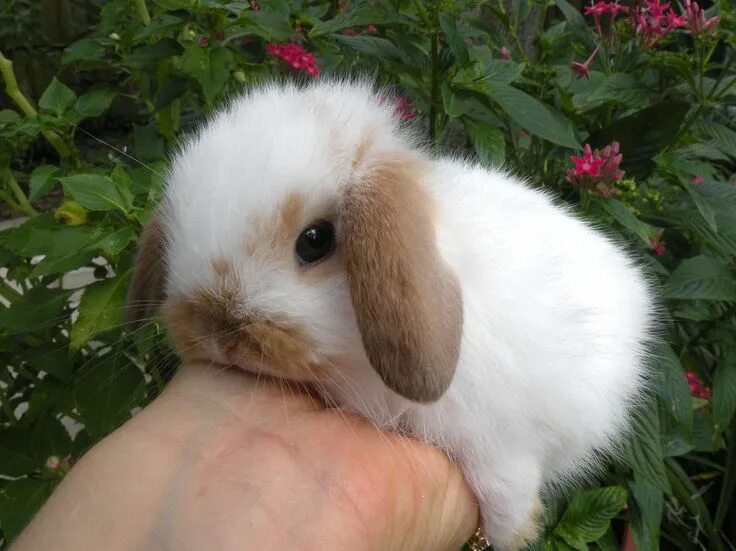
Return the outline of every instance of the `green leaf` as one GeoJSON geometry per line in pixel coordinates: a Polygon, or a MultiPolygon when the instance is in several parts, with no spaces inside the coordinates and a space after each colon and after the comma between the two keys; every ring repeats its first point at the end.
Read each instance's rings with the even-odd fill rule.
{"type": "Polygon", "coordinates": [[[5,543],[11,543],[21,532],[52,493],[54,485],[52,481],[27,478],[10,481],[0,492],[0,523],[5,539],[5,543]]]}
{"type": "Polygon", "coordinates": [[[108,233],[99,239],[94,241],[87,245],[87,249],[100,252],[109,257],[115,257],[120,254],[131,241],[135,238],[136,234],[132,227],[127,226],[108,233]]]}
{"type": "Polygon", "coordinates": [[[233,64],[233,54],[228,49],[219,46],[212,48],[203,48],[196,45],[189,45],[182,56],[182,68],[199,83],[207,101],[211,103],[224,88],[230,73],[230,69],[233,64]]]}
{"type": "Polygon", "coordinates": [[[448,44],[457,62],[462,65],[468,65],[469,61],[468,47],[464,39],[459,33],[456,26],[455,19],[446,13],[441,11],[439,18],[440,25],[445,36],[448,44]]]}
{"type": "Polygon", "coordinates": [[[130,190],[114,182],[109,177],[96,174],[76,174],[76,175],[60,178],[66,196],[73,199],[91,211],[119,210],[126,214],[131,210],[133,198],[130,190]]]}
{"type": "Polygon", "coordinates": [[[656,234],[655,228],[643,222],[636,217],[623,202],[615,199],[606,199],[604,200],[599,200],[598,204],[621,225],[629,230],[648,246],[650,245],[649,237],[656,234]]]}
{"type": "Polygon", "coordinates": [[[654,400],[649,400],[649,403],[640,405],[633,413],[631,426],[634,427],[627,438],[625,453],[628,463],[640,478],[665,492],[670,491],[664,467],[662,446],[657,405],[654,400]]]}
{"type": "Polygon", "coordinates": [[[679,127],[690,107],[689,103],[673,101],[654,105],[615,121],[609,125],[591,135],[588,141],[592,147],[602,148],[614,141],[619,141],[622,158],[621,168],[626,171],[628,176],[640,177],[645,176],[654,164],[654,158],[667,146],[675,141],[678,136],[679,127]]]}
{"type": "Polygon", "coordinates": [[[178,30],[185,25],[186,19],[166,13],[161,13],[153,18],[150,24],[147,26],[134,37],[134,42],[142,42],[150,36],[157,35],[162,36],[167,33],[178,30]]]}
{"type": "Polygon", "coordinates": [[[63,459],[70,454],[72,446],[72,442],[68,432],[61,422],[47,412],[37,420],[30,436],[32,449],[35,457],[39,465],[43,465],[50,456],[57,456],[63,459]]]}
{"type": "Polygon", "coordinates": [[[98,116],[102,114],[108,110],[114,98],[117,94],[115,90],[107,88],[99,88],[86,93],[78,98],[74,110],[78,117],[82,118],[86,118],[98,116]]]}
{"type": "Polygon", "coordinates": [[[629,488],[633,499],[632,516],[631,526],[637,549],[652,551],[659,551],[660,527],[664,505],[664,496],[662,490],[644,480],[639,480],[635,472],[635,480],[629,483],[629,488]]]}
{"type": "Polygon", "coordinates": [[[574,36],[590,49],[594,48],[595,44],[592,31],[581,14],[578,8],[574,7],[565,0],[556,0],[557,7],[559,8],[566,20],[574,36]]]}
{"type": "Polygon", "coordinates": [[[353,10],[341,14],[331,20],[319,23],[312,28],[309,34],[310,39],[320,36],[333,33],[349,27],[368,25],[402,24],[411,23],[413,20],[399,13],[384,7],[374,7],[367,4],[362,4],[353,10]]]}
{"type": "Polygon", "coordinates": [[[539,136],[553,143],[574,149],[583,149],[575,138],[570,124],[560,113],[557,117],[547,107],[531,96],[512,86],[489,80],[476,83],[476,89],[480,89],[489,99],[496,103],[516,122],[526,130],[539,136]]]}
{"type": "Polygon", "coordinates": [[[716,217],[716,213],[713,207],[709,204],[708,200],[696,191],[691,183],[685,183],[681,185],[693,201],[698,211],[706,222],[711,230],[714,232],[718,232],[718,227],[716,217]]]}
{"type": "Polygon", "coordinates": [[[54,77],[44,92],[39,100],[39,105],[43,110],[52,112],[60,116],[64,112],[74,103],[76,96],[72,90],[63,84],[54,77]]]}
{"type": "Polygon", "coordinates": [[[0,124],[10,124],[20,122],[21,119],[19,114],[15,111],[8,109],[2,109],[0,112],[0,124]]]}
{"type": "Polygon", "coordinates": [[[691,398],[684,370],[678,357],[669,345],[661,344],[653,354],[655,363],[653,371],[657,390],[666,410],[679,425],[683,427],[688,434],[692,431],[693,421],[691,398]]]}
{"type": "Polygon", "coordinates": [[[182,46],[175,40],[168,38],[163,38],[154,43],[136,48],[124,59],[130,65],[140,70],[152,69],[155,64],[159,61],[180,55],[183,50],[182,46]]]}
{"type": "Polygon", "coordinates": [[[121,326],[123,319],[123,310],[130,273],[128,272],[118,277],[93,283],[85,288],[78,308],[79,316],[71,328],[70,341],[70,349],[74,352],[95,336],[107,330],[121,326]]]}
{"type": "Polygon", "coordinates": [[[732,350],[727,350],[723,355],[721,361],[717,364],[713,384],[713,396],[712,398],[714,422],[721,428],[727,428],[736,410],[736,358],[732,350]]]}
{"type": "Polygon", "coordinates": [[[337,41],[363,54],[383,59],[387,59],[402,62],[403,58],[402,51],[398,48],[390,41],[386,39],[378,37],[360,35],[356,36],[335,35],[333,38],[337,41]]]}
{"type": "Polygon", "coordinates": [[[701,256],[683,260],[667,281],[662,293],[665,298],[685,300],[717,300],[732,301],[736,300],[736,280],[726,262],[714,258],[701,256]]]}
{"type": "Polygon", "coordinates": [[[13,302],[10,308],[0,308],[0,336],[31,331],[42,331],[62,321],[61,315],[68,301],[70,291],[59,289],[50,289],[43,287],[34,287],[19,299],[13,302]]]}
{"type": "Polygon", "coordinates": [[[112,353],[107,357],[103,356],[90,365],[90,370],[79,375],[76,380],[74,394],[78,409],[88,432],[95,440],[105,436],[129,418],[131,409],[142,401],[145,382],[141,371],[123,354],[112,353]]]}
{"type": "Polygon", "coordinates": [[[61,170],[57,167],[52,165],[40,165],[34,169],[30,176],[30,190],[29,199],[33,201],[43,196],[50,190],[54,183],[54,177],[61,170]]]}
{"type": "Polygon", "coordinates": [[[499,128],[492,126],[487,123],[469,117],[463,116],[462,120],[464,127],[472,142],[479,159],[486,165],[498,167],[504,163],[505,159],[505,143],[504,132],[499,128]]]}
{"type": "Polygon", "coordinates": [[[0,447],[0,475],[7,477],[18,477],[29,473],[37,469],[39,466],[33,455],[27,428],[23,427],[12,427],[0,430],[0,441],[2,444],[0,447]]]}
{"type": "Polygon", "coordinates": [[[91,61],[103,59],[106,51],[105,47],[99,40],[90,38],[84,38],[72,44],[66,48],[61,58],[61,64],[66,65],[76,61],[91,61]]]}
{"type": "Polygon", "coordinates": [[[627,492],[624,488],[616,486],[609,486],[580,492],[576,494],[556,528],[554,532],[571,546],[577,549],[587,549],[586,544],[597,540],[605,534],[609,527],[611,519],[615,518],[626,505],[627,499],[627,492]]]}
{"type": "Polygon", "coordinates": [[[162,7],[167,10],[174,11],[182,9],[191,9],[194,5],[194,0],[154,0],[154,3],[162,7]]]}

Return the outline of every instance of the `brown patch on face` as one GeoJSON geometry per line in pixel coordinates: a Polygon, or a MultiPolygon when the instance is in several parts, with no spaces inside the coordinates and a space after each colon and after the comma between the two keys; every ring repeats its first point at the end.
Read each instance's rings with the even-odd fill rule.
{"type": "Polygon", "coordinates": [[[420,182],[425,169],[421,160],[399,157],[382,160],[369,169],[363,181],[354,183],[346,191],[342,206],[343,252],[353,304],[366,353],[371,363],[388,387],[407,398],[420,402],[431,402],[440,398],[450,384],[458,361],[463,323],[463,310],[460,286],[455,275],[441,257],[436,245],[432,200],[420,182]]]}
{"type": "Polygon", "coordinates": [[[243,367],[249,364],[256,364],[270,375],[298,381],[311,381],[323,378],[327,375],[327,367],[309,360],[313,344],[304,329],[291,321],[263,319],[242,313],[237,294],[231,289],[221,289],[216,292],[198,291],[190,297],[170,300],[164,305],[164,314],[172,343],[181,356],[190,359],[224,361],[243,367]]]}
{"type": "Polygon", "coordinates": [[[135,262],[135,268],[127,299],[126,316],[126,321],[130,322],[133,330],[140,328],[142,322],[156,310],[164,298],[164,288],[166,276],[166,268],[164,260],[166,245],[161,213],[157,210],[144,229],[140,238],[138,251],[135,262]]]}
{"type": "Polygon", "coordinates": [[[222,258],[211,260],[210,264],[217,277],[222,279],[226,278],[234,273],[234,268],[231,262],[222,258]]]}

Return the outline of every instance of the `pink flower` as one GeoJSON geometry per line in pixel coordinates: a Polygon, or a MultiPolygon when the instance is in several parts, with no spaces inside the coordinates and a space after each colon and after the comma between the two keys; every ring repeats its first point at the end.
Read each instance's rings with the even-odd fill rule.
{"type": "Polygon", "coordinates": [[[609,15],[611,25],[612,25],[619,13],[628,13],[628,7],[619,5],[618,3],[599,1],[586,7],[584,13],[586,15],[592,15],[593,17],[597,33],[601,36],[603,36],[601,25],[601,19],[603,15],[609,15]]]}
{"type": "Polygon", "coordinates": [[[664,253],[667,250],[661,240],[661,231],[658,235],[654,236],[649,236],[650,249],[654,254],[658,256],[664,253]]]}
{"type": "Polygon", "coordinates": [[[400,119],[404,120],[408,120],[416,118],[417,114],[414,110],[414,106],[412,102],[407,98],[401,95],[396,95],[394,99],[396,103],[395,112],[400,119]]]}
{"type": "Polygon", "coordinates": [[[352,28],[345,28],[342,32],[342,34],[349,36],[354,36],[357,34],[355,30],[352,28]]]}
{"type": "Polygon", "coordinates": [[[366,29],[367,31],[373,33],[375,33],[379,30],[373,25],[368,25],[366,29]]]}
{"type": "Polygon", "coordinates": [[[704,181],[702,177],[698,175],[695,175],[692,180],[693,184],[698,185],[703,183],[704,181]]]}
{"type": "Polygon", "coordinates": [[[584,155],[582,158],[571,155],[571,159],[575,165],[574,174],[576,176],[590,175],[595,177],[599,176],[601,168],[604,162],[598,155],[594,156],[591,148],[589,144],[586,144],[584,150],[584,155]]]}
{"type": "Polygon", "coordinates": [[[511,56],[510,52],[507,47],[506,48],[505,46],[501,48],[500,53],[500,57],[504,60],[510,60],[511,56]]]}
{"type": "Polygon", "coordinates": [[[708,33],[715,29],[721,17],[715,16],[706,20],[704,12],[697,2],[692,2],[689,0],[685,0],[685,21],[691,32],[695,36],[708,33]]]}
{"type": "Polygon", "coordinates": [[[585,145],[583,157],[570,156],[571,160],[575,166],[567,169],[567,180],[573,184],[586,188],[594,189],[601,197],[608,197],[618,192],[613,186],[625,173],[618,169],[622,159],[617,141],[600,150],[593,150],[589,144],[585,145]]]}
{"type": "Polygon", "coordinates": [[[270,43],[267,46],[267,53],[280,58],[287,62],[293,69],[304,70],[309,76],[317,76],[320,71],[319,66],[314,56],[305,50],[301,45],[294,43],[281,45],[270,43]]]}
{"type": "Polygon", "coordinates": [[[206,36],[202,36],[197,40],[197,44],[200,46],[207,46],[209,43],[209,38],[206,36]]]}
{"type": "Polygon", "coordinates": [[[600,46],[596,46],[596,47],[589,57],[583,63],[573,62],[570,63],[569,67],[575,74],[577,79],[583,78],[590,79],[589,68],[590,64],[597,54],[599,50],[600,46]]]}
{"type": "Polygon", "coordinates": [[[692,396],[706,400],[712,396],[712,389],[704,385],[700,380],[695,373],[691,371],[687,371],[685,374],[688,384],[689,389],[692,396]]]}
{"type": "Polygon", "coordinates": [[[256,10],[256,11],[260,10],[260,7],[256,0],[250,0],[250,3],[249,3],[252,10],[256,10]]]}
{"type": "Polygon", "coordinates": [[[684,26],[686,22],[685,16],[677,16],[671,8],[669,2],[661,3],[661,0],[645,0],[646,7],[639,7],[633,17],[636,34],[640,36],[644,44],[649,47],[653,47],[673,29],[684,26]]]}

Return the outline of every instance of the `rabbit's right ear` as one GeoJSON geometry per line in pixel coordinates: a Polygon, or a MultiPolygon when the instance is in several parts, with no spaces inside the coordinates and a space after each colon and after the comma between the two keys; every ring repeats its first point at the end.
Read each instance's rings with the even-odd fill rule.
{"type": "Polygon", "coordinates": [[[166,277],[166,270],[165,259],[166,245],[161,212],[157,210],[144,228],[140,238],[138,251],[135,262],[134,272],[127,299],[125,320],[130,324],[132,330],[138,329],[148,317],[159,308],[164,298],[164,288],[166,277]]]}

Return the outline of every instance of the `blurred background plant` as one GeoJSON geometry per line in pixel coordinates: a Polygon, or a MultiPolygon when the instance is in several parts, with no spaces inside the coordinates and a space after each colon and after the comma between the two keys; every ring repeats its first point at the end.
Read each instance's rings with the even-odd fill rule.
{"type": "Polygon", "coordinates": [[[2,0],[0,19],[0,171],[0,266],[0,531],[7,546],[83,452],[158,394],[177,365],[157,320],[132,333],[123,322],[124,301],[138,234],[160,195],[169,156],[179,139],[231,95],[274,74],[306,79],[367,72],[399,95],[397,116],[421,128],[436,148],[477,157],[482,164],[507,166],[619,237],[658,281],[664,320],[663,343],[652,355],[652,399],[638,409],[636,427],[623,452],[599,478],[548,502],[545,533],[534,549],[734,549],[736,544],[736,272],[736,72],[734,65],[736,9],[727,2],[598,2],[583,6],[563,0],[216,1],[212,0],[2,0]]]}

